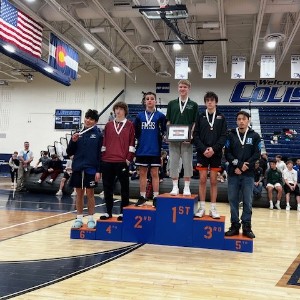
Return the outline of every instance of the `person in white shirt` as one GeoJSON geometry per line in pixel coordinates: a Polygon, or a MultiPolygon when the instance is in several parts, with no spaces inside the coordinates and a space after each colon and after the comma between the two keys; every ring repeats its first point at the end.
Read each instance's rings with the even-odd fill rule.
{"type": "Polygon", "coordinates": [[[300,192],[299,187],[297,183],[297,171],[293,169],[293,163],[290,159],[286,164],[288,168],[283,171],[283,178],[285,183],[284,185],[284,189],[286,196],[286,210],[290,210],[290,193],[294,193],[298,204],[297,206],[297,210],[300,211],[300,192]]]}
{"type": "Polygon", "coordinates": [[[283,173],[284,170],[288,168],[287,167],[284,161],[282,161],[282,156],[280,155],[276,155],[275,160],[276,158],[276,168],[283,173]]]}

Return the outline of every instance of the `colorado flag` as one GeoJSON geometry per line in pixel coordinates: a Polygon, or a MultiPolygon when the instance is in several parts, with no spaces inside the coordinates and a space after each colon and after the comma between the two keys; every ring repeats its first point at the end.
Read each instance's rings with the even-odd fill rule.
{"type": "Polygon", "coordinates": [[[73,79],[77,79],[78,63],[78,53],[72,48],[70,46],[59,39],[53,34],[51,32],[50,36],[49,55],[49,65],[58,70],[62,73],[72,78],[73,79]]]}

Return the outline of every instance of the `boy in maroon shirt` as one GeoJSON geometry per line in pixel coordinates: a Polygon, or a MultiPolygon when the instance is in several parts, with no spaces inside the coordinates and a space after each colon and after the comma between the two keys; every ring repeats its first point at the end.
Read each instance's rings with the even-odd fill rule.
{"type": "Polygon", "coordinates": [[[123,216],[123,207],[128,206],[129,202],[129,165],[132,161],[134,157],[135,147],[135,131],[133,123],[126,119],[128,112],[128,105],[124,102],[118,102],[113,106],[113,110],[116,116],[114,120],[108,122],[105,127],[102,149],[102,179],[107,212],[99,218],[103,221],[112,217],[113,201],[113,183],[117,177],[121,185],[121,209],[119,217],[118,215],[118,220],[122,220],[123,216]]]}

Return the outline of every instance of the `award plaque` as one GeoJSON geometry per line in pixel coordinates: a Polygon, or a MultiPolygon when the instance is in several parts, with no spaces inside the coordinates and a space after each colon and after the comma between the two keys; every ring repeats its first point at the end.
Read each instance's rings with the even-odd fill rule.
{"type": "Polygon", "coordinates": [[[169,142],[183,142],[187,141],[187,142],[191,141],[191,129],[189,125],[167,125],[167,136],[166,140],[169,142]]]}

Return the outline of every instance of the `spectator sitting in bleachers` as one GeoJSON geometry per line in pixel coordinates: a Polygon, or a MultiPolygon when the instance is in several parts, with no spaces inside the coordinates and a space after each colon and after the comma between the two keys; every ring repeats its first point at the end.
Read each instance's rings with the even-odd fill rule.
{"type": "Polygon", "coordinates": [[[281,173],[287,168],[285,163],[282,159],[282,156],[280,155],[276,155],[275,160],[276,158],[276,167],[281,173]]]}
{"type": "Polygon", "coordinates": [[[160,182],[162,182],[164,178],[170,177],[169,176],[167,171],[168,159],[169,159],[166,151],[161,151],[161,165],[159,169],[159,174],[160,182]]]}
{"type": "Polygon", "coordinates": [[[287,169],[283,172],[284,185],[284,189],[286,196],[286,210],[290,210],[290,194],[294,193],[298,204],[297,209],[299,212],[300,210],[300,194],[299,187],[297,184],[297,171],[293,169],[293,161],[289,160],[286,165],[287,165],[287,169]]]}
{"type": "MultiPolygon", "coordinates": [[[[66,182],[70,177],[72,173],[72,162],[73,156],[71,156],[69,160],[67,160],[66,166],[63,172],[64,172],[64,175],[62,179],[61,180],[59,189],[57,193],[56,192],[56,196],[60,196],[64,194],[63,193],[62,191],[64,186],[66,182]]],[[[75,191],[76,193],[76,190],[75,191]]]]}
{"type": "Polygon", "coordinates": [[[43,172],[40,178],[40,179],[36,182],[40,184],[41,183],[50,175],[50,179],[46,181],[49,184],[53,184],[54,181],[61,172],[62,174],[63,169],[62,162],[55,153],[51,155],[51,160],[49,164],[48,169],[43,172]]]}
{"type": "Polygon", "coordinates": [[[220,183],[224,183],[227,179],[227,173],[224,167],[221,167],[219,172],[217,174],[217,181],[222,182],[220,183]]]}
{"type": "Polygon", "coordinates": [[[49,164],[51,160],[51,159],[48,155],[48,151],[42,151],[42,155],[39,159],[37,163],[33,169],[31,169],[30,173],[32,173],[37,174],[42,173],[48,169],[49,168],[49,164]]]}
{"type": "Polygon", "coordinates": [[[293,168],[293,169],[297,171],[297,182],[300,183],[300,160],[299,157],[296,161],[296,163],[293,168]]]}
{"type": "Polygon", "coordinates": [[[281,210],[280,206],[280,202],[282,195],[282,187],[283,183],[282,178],[282,173],[276,167],[276,160],[271,160],[269,163],[270,167],[267,171],[266,176],[266,188],[268,193],[268,197],[270,205],[269,208],[273,210],[274,205],[273,204],[273,190],[275,189],[277,192],[277,201],[275,205],[277,209],[281,210]]]}
{"type": "Polygon", "coordinates": [[[139,171],[135,163],[135,157],[131,163],[130,161],[129,168],[129,175],[131,179],[131,180],[135,180],[139,179],[139,171]]]}
{"type": "Polygon", "coordinates": [[[265,152],[261,154],[261,157],[259,161],[259,166],[262,168],[264,176],[265,176],[266,172],[269,167],[268,158],[268,154],[265,152]]]}
{"type": "Polygon", "coordinates": [[[264,175],[263,170],[259,165],[259,161],[256,161],[255,165],[254,174],[254,178],[253,195],[253,199],[255,200],[259,200],[261,197],[262,190],[263,184],[264,175]]]}

